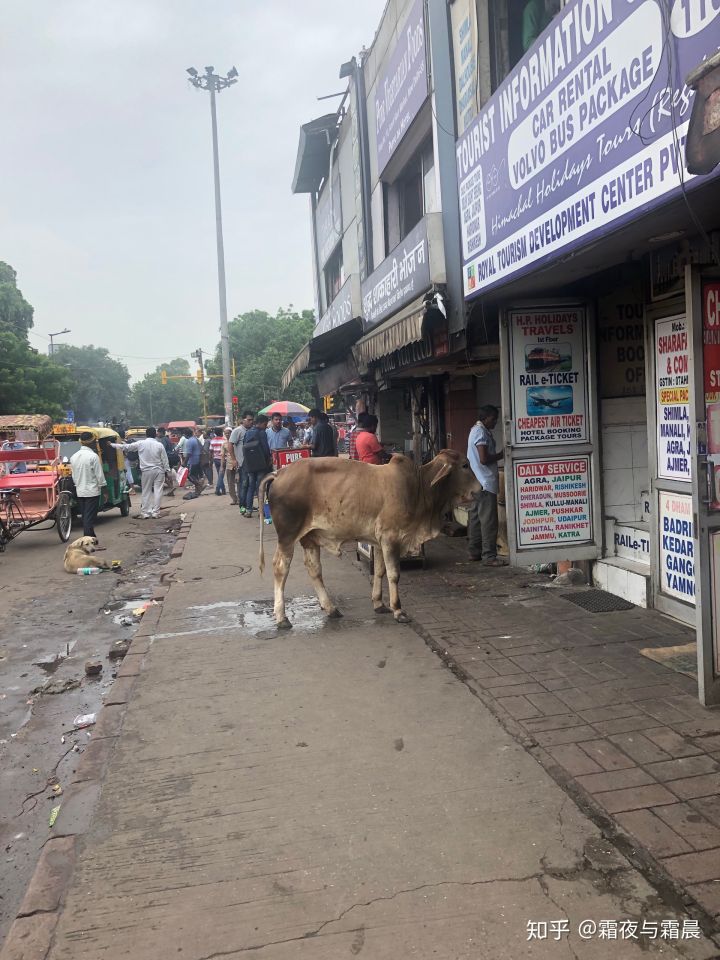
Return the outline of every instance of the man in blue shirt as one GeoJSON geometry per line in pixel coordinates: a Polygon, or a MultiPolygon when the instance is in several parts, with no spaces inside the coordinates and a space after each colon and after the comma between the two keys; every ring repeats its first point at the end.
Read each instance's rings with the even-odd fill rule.
{"type": "Polygon", "coordinates": [[[292,446],[292,436],[288,428],[282,426],[282,417],[280,413],[272,413],[271,422],[266,431],[269,446],[271,450],[275,450],[292,446]]]}
{"type": "Polygon", "coordinates": [[[208,482],[201,465],[201,453],[202,449],[200,441],[193,435],[193,431],[189,428],[185,428],[183,432],[186,439],[182,451],[183,465],[188,468],[190,481],[194,484],[194,494],[186,494],[184,499],[189,499],[194,496],[199,496],[207,485],[208,482]]]}
{"type": "Polygon", "coordinates": [[[474,474],[483,487],[480,493],[473,494],[473,503],[469,510],[468,535],[469,559],[476,561],[481,561],[488,566],[505,566],[506,562],[497,556],[498,512],[497,499],[499,487],[498,463],[503,457],[503,450],[497,451],[494,437],[492,431],[497,424],[499,412],[498,408],[492,405],[480,407],[478,420],[469,434],[467,456],[474,474]]]}

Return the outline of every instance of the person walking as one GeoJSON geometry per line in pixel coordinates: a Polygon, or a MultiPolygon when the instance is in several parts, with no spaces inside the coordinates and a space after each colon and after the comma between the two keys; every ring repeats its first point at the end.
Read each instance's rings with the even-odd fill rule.
{"type": "Polygon", "coordinates": [[[180,462],[180,457],[167,434],[165,427],[157,427],[157,440],[164,446],[168,459],[171,479],[165,485],[170,488],[166,492],[166,496],[175,497],[175,487],[177,484],[177,477],[175,471],[180,462]]]}
{"type": "Polygon", "coordinates": [[[93,433],[84,432],[80,434],[81,448],[71,456],[69,461],[73,480],[75,486],[77,503],[83,521],[83,536],[96,538],[94,523],[97,517],[102,489],[107,483],[99,456],[91,447],[94,440],[93,433]]]}
{"type": "Polygon", "coordinates": [[[182,499],[189,499],[200,496],[207,485],[207,479],[201,465],[201,454],[202,450],[200,441],[190,428],[185,428],[184,432],[185,440],[182,457],[183,466],[187,467],[189,480],[194,484],[194,492],[190,491],[182,499]]]}
{"type": "Polygon", "coordinates": [[[278,413],[273,413],[268,427],[266,433],[270,449],[275,450],[292,446],[292,436],[288,428],[282,425],[282,415],[278,413]]]}
{"type": "Polygon", "coordinates": [[[157,432],[155,427],[147,427],[145,438],[131,443],[110,444],[115,448],[137,453],[141,472],[141,512],[135,517],[145,519],[158,517],[160,509],[163,490],[166,478],[170,473],[168,458],[164,445],[157,439],[157,432]]]}
{"type": "Polygon", "coordinates": [[[238,500],[240,507],[240,512],[244,514],[248,480],[247,473],[244,469],[244,461],[243,440],[248,430],[253,426],[255,417],[252,411],[245,410],[242,415],[242,419],[240,424],[234,428],[230,436],[230,442],[234,449],[237,467],[238,500]]]}
{"type": "MultiPolygon", "coordinates": [[[[247,473],[247,487],[245,492],[244,514],[241,507],[241,513],[248,518],[252,518],[253,503],[256,492],[263,477],[272,470],[272,458],[267,436],[268,417],[261,414],[256,417],[254,426],[247,431],[243,441],[244,469],[247,473]]],[[[260,510],[262,505],[258,504],[260,510]]]]}
{"type": "Polygon", "coordinates": [[[217,477],[215,492],[216,496],[225,495],[226,492],[224,479],[225,473],[221,467],[223,444],[224,446],[223,429],[219,427],[214,429],[214,434],[210,441],[211,456],[215,469],[217,477]]]}
{"type": "Polygon", "coordinates": [[[204,431],[200,427],[196,434],[201,446],[201,463],[208,485],[213,483],[213,463],[211,447],[211,435],[209,430],[204,431]]]}
{"type": "Polygon", "coordinates": [[[329,422],[327,415],[315,407],[314,409],[310,410],[308,415],[312,428],[312,457],[338,457],[336,437],[333,430],[329,422]]]}
{"type": "Polygon", "coordinates": [[[479,409],[479,419],[469,433],[467,456],[474,474],[484,489],[473,495],[473,503],[469,510],[468,529],[469,560],[480,561],[487,566],[497,567],[506,565],[506,561],[497,556],[498,512],[497,500],[499,487],[498,462],[504,455],[503,449],[497,452],[493,431],[498,422],[499,410],[495,405],[485,405],[479,409]]]}
{"type": "Polygon", "coordinates": [[[234,446],[230,440],[232,431],[230,427],[224,428],[224,437],[221,455],[221,470],[223,474],[227,479],[227,489],[231,498],[230,503],[237,506],[238,500],[238,465],[234,446]]]}

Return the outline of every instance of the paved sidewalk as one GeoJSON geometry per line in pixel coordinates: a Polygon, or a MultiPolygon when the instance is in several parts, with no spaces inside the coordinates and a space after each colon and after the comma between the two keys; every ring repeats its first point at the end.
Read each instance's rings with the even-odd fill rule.
{"type": "Polygon", "coordinates": [[[638,649],[685,644],[695,639],[693,632],[656,612],[642,609],[602,614],[589,613],[560,595],[574,589],[547,589],[548,580],[519,569],[492,570],[466,560],[466,540],[442,538],[428,545],[428,569],[404,571],[401,583],[404,605],[431,646],[442,655],[556,778],[614,835],[628,839],[644,862],[694,898],[720,929],[720,710],[705,709],[697,700],[695,681],[641,656],[638,649]]]}
{"type": "MultiPolygon", "coordinates": [[[[272,628],[271,579],[256,576],[258,525],[241,520],[220,498],[204,497],[192,504],[195,517],[161,608],[134,642],[60,813],[56,826],[1,960],[166,960],[328,958],[363,955],[373,960],[479,960],[583,958],[669,956],[706,960],[720,956],[717,944],[703,935],[667,943],[658,930],[693,930],[687,914],[664,900],[466,686],[450,673],[414,629],[371,614],[368,584],[349,561],[325,560],[328,585],[341,602],[345,619],[326,622],[310,592],[303,564],[295,562],[289,583],[291,633],[272,628]],[[626,922],[637,938],[610,945],[598,935],[581,940],[578,925],[585,920],[626,922]],[[571,933],[527,942],[527,922],[565,922],[571,933]],[[101,787],[93,775],[108,764],[93,818],[88,813],[101,787]]],[[[445,617],[432,596],[439,574],[427,572],[428,601],[405,579],[411,609],[445,617]]],[[[461,623],[463,600],[458,595],[454,623],[461,623]]]]}

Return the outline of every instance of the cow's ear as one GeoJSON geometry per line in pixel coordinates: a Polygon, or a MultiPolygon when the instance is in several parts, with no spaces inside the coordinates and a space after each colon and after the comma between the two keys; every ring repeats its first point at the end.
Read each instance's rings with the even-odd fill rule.
{"type": "Polygon", "coordinates": [[[441,466],[437,473],[433,478],[431,482],[431,486],[435,486],[438,482],[445,478],[452,470],[452,464],[444,462],[441,466]]]}

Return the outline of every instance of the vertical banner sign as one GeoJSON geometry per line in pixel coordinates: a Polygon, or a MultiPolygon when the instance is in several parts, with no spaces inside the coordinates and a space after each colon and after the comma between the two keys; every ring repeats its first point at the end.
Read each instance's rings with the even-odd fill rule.
{"type": "Polygon", "coordinates": [[[695,574],[692,496],[660,492],[659,496],[660,542],[660,571],[662,592],[668,595],[691,604],[695,604],[695,574]]]}
{"type": "Polygon", "coordinates": [[[517,543],[519,547],[540,547],[584,543],[592,540],[590,480],[590,457],[577,457],[570,459],[516,461],[514,467],[517,543]]]}
{"type": "Polygon", "coordinates": [[[480,92],[478,88],[478,52],[476,0],[455,0],[450,7],[454,64],[456,120],[458,136],[462,134],[477,114],[480,100],[480,92]]]}
{"type": "Polygon", "coordinates": [[[720,533],[716,532],[711,534],[710,543],[711,576],[712,596],[712,627],[714,654],[714,672],[720,676],[720,547],[720,533]]]}
{"type": "Polygon", "coordinates": [[[513,442],[517,445],[531,445],[582,442],[588,440],[586,359],[586,314],[582,307],[547,307],[542,309],[514,310],[509,311],[513,424],[513,442]]]}
{"type": "Polygon", "coordinates": [[[711,510],[715,511],[720,510],[720,282],[704,282],[702,291],[703,348],[704,398],[706,413],[708,449],[708,459],[711,464],[713,476],[711,510]]]}
{"type": "Polygon", "coordinates": [[[671,480],[691,481],[691,430],[689,404],[690,383],[687,320],[683,317],[657,321],[655,336],[656,366],[656,401],[658,477],[671,480]]]}

